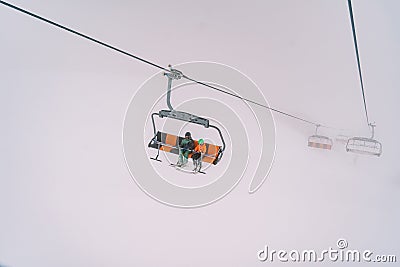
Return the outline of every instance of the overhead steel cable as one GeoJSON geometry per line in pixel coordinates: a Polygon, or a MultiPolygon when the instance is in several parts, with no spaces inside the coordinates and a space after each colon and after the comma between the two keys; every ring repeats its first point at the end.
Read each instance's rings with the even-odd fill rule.
{"type": "MultiPolygon", "coordinates": [[[[8,7],[30,16],[47,23],[66,31],[74,34],[108,48],[140,61],[167,72],[171,72],[171,70],[163,67],[159,65],[135,55],[115,47],[84,34],[72,29],[50,20],[26,10],[4,1],[0,1],[0,3],[8,7]]],[[[242,97],[238,95],[213,86],[203,82],[196,80],[185,75],[181,76],[186,79],[196,83],[218,91],[225,94],[238,98],[242,100],[256,105],[281,114],[316,126],[324,127],[329,128],[334,128],[328,126],[322,125],[299,117],[279,110],[246,98],[242,97]]]]}
{"type": "Polygon", "coordinates": [[[315,126],[320,125],[318,126],[326,127],[325,126],[318,124],[302,118],[292,115],[276,109],[270,107],[264,104],[259,103],[249,99],[242,97],[241,96],[219,88],[213,86],[208,84],[191,78],[185,75],[183,75],[184,78],[191,81],[196,83],[210,88],[231,96],[238,98],[242,100],[256,105],[270,110],[281,114],[307,123],[315,125],[315,126]]]}
{"type": "Polygon", "coordinates": [[[348,0],[349,15],[350,17],[351,24],[353,37],[355,50],[357,62],[359,76],[361,89],[363,100],[364,107],[367,123],[369,125],[370,125],[367,108],[365,93],[363,80],[362,75],[360,59],[358,45],[356,33],[355,25],[352,7],[352,3],[351,0],[348,0]]]}
{"type": "Polygon", "coordinates": [[[40,20],[57,27],[74,34],[91,41],[123,54],[130,57],[148,64],[165,71],[169,71],[168,69],[149,61],[137,56],[110,45],[98,40],[86,35],[72,29],[64,26],[55,22],[23,9],[9,3],[2,1],[0,1],[0,3],[4,5],[14,9],[28,15],[40,20]]]}

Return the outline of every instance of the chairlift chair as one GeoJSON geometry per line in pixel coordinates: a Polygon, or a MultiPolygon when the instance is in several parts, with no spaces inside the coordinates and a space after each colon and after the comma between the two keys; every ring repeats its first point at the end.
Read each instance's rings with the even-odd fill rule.
{"type": "Polygon", "coordinates": [[[320,126],[321,125],[316,125],[316,127],[315,134],[309,137],[308,140],[308,146],[311,147],[323,149],[331,150],[333,144],[332,140],[328,137],[321,135],[318,134],[318,129],[320,126]]]}
{"type": "MultiPolygon", "coordinates": [[[[203,162],[207,162],[216,165],[222,158],[225,147],[225,142],[221,130],[216,126],[210,124],[209,119],[203,118],[193,114],[176,110],[172,107],[170,99],[171,99],[171,93],[172,81],[182,78],[183,74],[179,70],[173,69],[169,65],[170,71],[163,74],[168,77],[167,96],[167,105],[170,110],[161,110],[157,113],[153,113],[151,116],[154,135],[147,147],[157,149],[157,154],[155,157],[151,157],[152,160],[160,161],[159,156],[160,150],[175,154],[179,154],[179,145],[184,137],[179,136],[163,132],[157,130],[154,118],[157,114],[159,118],[175,119],[204,126],[206,128],[212,128],[218,131],[222,144],[223,145],[217,145],[205,143],[207,149],[205,154],[202,159],[203,162]]],[[[189,155],[190,159],[193,154],[192,150],[189,155]]],[[[194,139],[195,147],[198,142],[194,139]]]]}
{"type": "Polygon", "coordinates": [[[375,124],[370,123],[369,125],[371,128],[371,136],[370,138],[364,137],[353,137],[348,139],[346,146],[346,151],[355,153],[360,154],[370,155],[377,156],[379,157],[382,153],[382,144],[378,141],[374,139],[374,132],[375,124]]]}

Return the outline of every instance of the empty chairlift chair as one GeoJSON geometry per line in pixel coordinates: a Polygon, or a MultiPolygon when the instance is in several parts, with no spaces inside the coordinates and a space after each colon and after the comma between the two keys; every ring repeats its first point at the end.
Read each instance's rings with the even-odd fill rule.
{"type": "Polygon", "coordinates": [[[316,125],[316,127],[315,134],[309,137],[308,140],[308,146],[311,147],[323,149],[331,150],[333,144],[332,140],[328,137],[321,135],[318,134],[318,129],[320,126],[321,125],[316,125]]]}
{"type": "Polygon", "coordinates": [[[371,128],[371,136],[370,138],[364,137],[353,137],[348,139],[346,146],[346,151],[355,153],[360,154],[372,155],[377,156],[379,157],[382,153],[382,144],[378,141],[374,139],[374,131],[375,125],[370,123],[369,125],[371,128]]]}

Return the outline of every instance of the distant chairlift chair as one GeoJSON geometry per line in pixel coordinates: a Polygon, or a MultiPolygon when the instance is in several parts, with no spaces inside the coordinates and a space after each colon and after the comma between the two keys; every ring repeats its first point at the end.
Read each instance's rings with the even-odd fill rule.
{"type": "Polygon", "coordinates": [[[355,153],[360,154],[372,155],[377,156],[379,157],[382,153],[382,144],[378,141],[374,139],[374,132],[375,124],[370,123],[369,125],[371,128],[371,136],[370,138],[364,137],[353,137],[348,139],[346,146],[346,151],[355,153]]]}
{"type": "Polygon", "coordinates": [[[323,136],[318,134],[318,129],[320,126],[321,125],[316,125],[316,127],[315,134],[309,137],[308,140],[308,146],[311,147],[323,149],[331,150],[333,143],[333,142],[329,137],[323,136]]]}

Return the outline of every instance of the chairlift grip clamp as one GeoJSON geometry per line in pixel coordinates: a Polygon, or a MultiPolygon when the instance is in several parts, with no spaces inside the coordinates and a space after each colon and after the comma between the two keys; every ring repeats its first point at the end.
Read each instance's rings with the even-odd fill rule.
{"type": "Polygon", "coordinates": [[[173,69],[171,65],[168,65],[168,70],[169,68],[170,72],[164,72],[164,75],[168,77],[168,79],[173,80],[177,80],[182,78],[183,77],[183,73],[180,71],[176,69],[173,69]]]}

